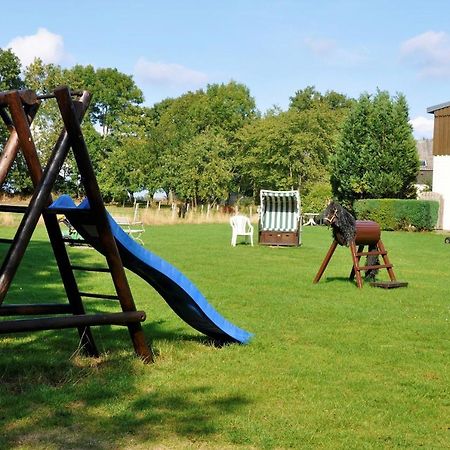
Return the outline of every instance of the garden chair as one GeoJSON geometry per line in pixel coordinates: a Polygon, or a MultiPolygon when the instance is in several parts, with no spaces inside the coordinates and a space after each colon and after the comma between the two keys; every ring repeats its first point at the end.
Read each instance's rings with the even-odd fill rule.
{"type": "Polygon", "coordinates": [[[230,224],[232,228],[232,232],[231,245],[236,247],[237,237],[240,236],[244,236],[246,241],[248,236],[250,239],[251,246],[253,246],[253,228],[248,217],[241,215],[235,215],[230,218],[230,224]]]}
{"type": "Polygon", "coordinates": [[[134,209],[134,215],[133,220],[126,216],[114,216],[113,218],[117,224],[121,226],[124,231],[130,236],[137,241],[142,245],[145,245],[140,236],[145,232],[145,230],[143,223],[139,218],[139,205],[137,202],[134,209]]]}

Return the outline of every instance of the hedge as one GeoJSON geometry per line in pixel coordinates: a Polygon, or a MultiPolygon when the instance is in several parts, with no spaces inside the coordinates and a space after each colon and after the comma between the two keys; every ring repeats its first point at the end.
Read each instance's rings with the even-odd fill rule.
{"type": "Polygon", "coordinates": [[[436,225],[438,217],[439,205],[438,201],[420,200],[390,199],[366,199],[364,200],[356,200],[353,206],[356,217],[360,220],[372,220],[378,222],[383,230],[433,230],[436,225]]]}

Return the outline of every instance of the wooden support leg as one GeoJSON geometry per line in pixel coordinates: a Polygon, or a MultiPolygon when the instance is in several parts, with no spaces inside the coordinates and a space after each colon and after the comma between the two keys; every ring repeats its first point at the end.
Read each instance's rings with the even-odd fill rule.
{"type": "MultiPolygon", "coordinates": [[[[2,110],[1,111],[3,112],[2,117],[10,133],[7,143],[4,145],[0,159],[0,185],[4,185],[3,184],[15,160],[17,154],[20,148],[19,138],[17,132],[14,127],[11,120],[7,114],[2,110]]],[[[36,114],[39,107],[39,103],[28,108],[28,116],[30,125],[36,114]]]]}
{"type": "MultiPolygon", "coordinates": [[[[364,245],[359,245],[358,248],[356,257],[358,268],[361,256],[358,254],[364,251],[364,245]]],[[[355,267],[353,266],[350,274],[349,277],[350,280],[353,280],[355,276],[355,267]]]]}
{"type": "Polygon", "coordinates": [[[319,269],[313,281],[313,283],[318,283],[326,268],[338,244],[339,243],[335,240],[334,240],[331,245],[319,269]]]}
{"type": "Polygon", "coordinates": [[[361,274],[359,268],[359,261],[357,256],[356,255],[357,251],[356,250],[356,246],[354,241],[352,241],[349,246],[352,257],[353,263],[353,267],[352,274],[354,271],[354,275],[356,275],[356,280],[358,288],[362,288],[362,281],[361,274]]]}
{"type": "Polygon", "coordinates": [[[396,278],[391,264],[387,255],[387,252],[381,239],[380,239],[377,244],[378,249],[381,253],[384,263],[387,267],[386,266],[391,281],[396,281],[396,278]]]}
{"type": "MultiPolygon", "coordinates": [[[[72,307],[73,314],[78,315],[84,315],[86,312],[80,294],[77,283],[72,270],[70,262],[57,219],[55,215],[49,215],[45,214],[44,219],[55,257],[58,267],[66,292],[69,302],[72,307]]],[[[99,353],[94,340],[91,329],[87,326],[78,326],[78,331],[80,338],[80,345],[83,352],[90,356],[98,357],[99,353]]]]}

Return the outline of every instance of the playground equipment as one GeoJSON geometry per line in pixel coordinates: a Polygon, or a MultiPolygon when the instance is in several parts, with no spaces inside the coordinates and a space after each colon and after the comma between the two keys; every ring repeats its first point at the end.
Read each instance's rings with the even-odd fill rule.
{"type": "Polygon", "coordinates": [[[146,318],[145,311],[137,311],[125,272],[124,265],[128,266],[151,284],[183,319],[195,328],[221,342],[247,342],[251,335],[226,321],[209,305],[190,281],[169,264],[142,248],[118,226],[106,212],[79,123],[89,106],[91,95],[88,91],[72,92],[66,87],[59,87],[49,94],[37,95],[33,90],[0,92],[0,116],[8,128],[10,135],[0,157],[0,184],[4,183],[20,148],[25,159],[34,187],[34,193],[27,207],[0,205],[0,211],[23,214],[22,220],[13,239],[1,239],[2,243],[11,244],[0,269],[0,316],[40,316],[29,319],[0,320],[0,334],[53,329],[78,328],[82,350],[93,357],[99,355],[90,327],[100,325],[122,325],[127,327],[136,353],[145,362],[153,361],[153,352],[145,339],[141,324],[146,318]],[[9,305],[3,303],[41,215],[44,221],[68,301],[67,304],[56,303],[9,305]],[[30,128],[41,101],[55,97],[64,126],[43,171],[30,128]],[[122,311],[117,313],[87,314],[82,299],[86,297],[106,298],[106,295],[81,292],[73,272],[82,270],[109,273],[117,295],[113,296],[118,302],[122,311]],[[66,249],[57,218],[57,214],[64,214],[79,234],[105,256],[107,267],[84,267],[72,265],[66,249]],[[51,192],[57,177],[71,146],[87,198],[78,208],[65,197],[53,203],[51,192]]]}
{"type": "Polygon", "coordinates": [[[349,246],[353,264],[349,279],[352,280],[356,277],[356,282],[359,289],[363,286],[361,271],[366,271],[366,278],[373,280],[379,269],[386,269],[390,278],[390,282],[378,282],[372,281],[370,284],[376,287],[388,288],[403,287],[408,283],[396,281],[393,266],[389,260],[387,251],[381,239],[381,232],[379,224],[373,221],[355,220],[351,214],[344,208],[336,202],[331,202],[328,206],[324,213],[324,220],[332,227],[334,239],[313,281],[314,283],[318,283],[333,255],[338,244],[342,246],[349,246]],[[363,256],[367,256],[367,265],[361,265],[360,261],[363,256]],[[380,264],[378,256],[382,257],[384,264],[380,264]],[[367,251],[364,251],[364,246],[368,247],[367,251]]]}
{"type": "Polygon", "coordinates": [[[264,245],[285,246],[297,246],[301,244],[301,212],[300,195],[298,190],[284,191],[260,190],[260,197],[259,237],[259,243],[264,245]]]}

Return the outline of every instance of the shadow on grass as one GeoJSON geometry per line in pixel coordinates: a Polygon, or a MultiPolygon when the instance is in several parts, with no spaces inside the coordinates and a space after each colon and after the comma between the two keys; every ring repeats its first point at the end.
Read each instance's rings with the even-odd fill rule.
{"type": "MultiPolygon", "coordinates": [[[[250,401],[245,396],[237,395],[218,396],[215,385],[202,384],[201,379],[191,385],[182,377],[156,388],[145,384],[155,367],[142,365],[135,357],[127,327],[93,327],[94,338],[102,355],[99,359],[81,357],[77,348],[79,340],[76,329],[13,334],[0,336],[0,448],[84,448],[111,449],[151,442],[158,443],[173,439],[189,442],[204,439],[217,432],[217,417],[233,414],[250,401]]],[[[11,288],[6,303],[44,303],[56,301],[65,302],[65,296],[53,256],[47,242],[32,242],[11,288]]],[[[164,320],[144,322],[143,327],[147,340],[192,341],[212,346],[212,341],[206,337],[164,329],[164,320]]],[[[92,252],[86,251],[77,255],[77,263],[92,260],[92,252]]],[[[90,305],[89,312],[100,312],[102,308],[90,305]]],[[[80,273],[77,278],[81,284],[85,275],[80,273]]]]}
{"type": "Polygon", "coordinates": [[[175,439],[179,442],[204,440],[218,432],[217,417],[237,414],[242,407],[249,403],[249,399],[241,395],[218,395],[216,386],[204,384],[200,380],[192,385],[182,378],[176,383],[171,382],[158,388],[148,385],[154,367],[142,365],[129,355],[116,355],[98,360],[76,357],[70,360],[66,356],[70,346],[69,339],[54,332],[46,332],[44,339],[35,338],[30,342],[11,342],[6,346],[10,357],[3,355],[0,359],[0,448],[94,448],[99,449],[122,448],[131,444],[161,443],[175,439]]]}
{"type": "Polygon", "coordinates": [[[348,276],[346,277],[328,277],[322,278],[321,282],[332,283],[351,284],[355,285],[355,281],[354,280],[350,280],[348,276]]]}

